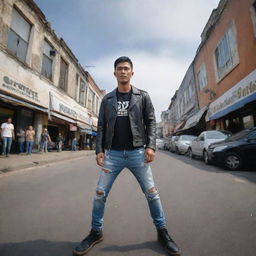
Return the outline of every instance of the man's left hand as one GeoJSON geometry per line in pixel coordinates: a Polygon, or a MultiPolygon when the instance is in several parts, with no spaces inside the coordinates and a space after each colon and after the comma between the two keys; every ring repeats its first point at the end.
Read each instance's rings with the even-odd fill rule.
{"type": "Polygon", "coordinates": [[[155,157],[155,151],[154,150],[150,148],[146,148],[145,153],[145,162],[148,163],[153,161],[155,157]]]}

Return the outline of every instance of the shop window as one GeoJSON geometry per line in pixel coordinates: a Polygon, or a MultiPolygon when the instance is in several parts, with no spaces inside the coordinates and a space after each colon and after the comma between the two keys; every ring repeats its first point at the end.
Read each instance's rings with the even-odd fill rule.
{"type": "Polygon", "coordinates": [[[55,56],[55,52],[52,46],[45,40],[44,41],[43,56],[42,68],[41,72],[42,74],[43,75],[50,80],[52,80],[52,75],[53,57],[55,56]]]}
{"type": "Polygon", "coordinates": [[[248,116],[243,117],[243,122],[244,128],[250,128],[254,126],[254,120],[252,115],[248,115],[248,116]]]}
{"type": "Polygon", "coordinates": [[[60,88],[66,91],[67,91],[67,87],[68,71],[68,65],[61,57],[60,70],[60,75],[59,84],[60,88]]]}
{"type": "Polygon", "coordinates": [[[234,24],[232,24],[228,29],[223,37],[217,46],[214,53],[215,57],[216,68],[217,74],[217,78],[218,82],[221,79],[237,65],[239,61],[238,58],[238,54],[236,41],[235,28],[234,24]]]}
{"type": "Polygon", "coordinates": [[[207,82],[206,69],[205,64],[202,64],[200,68],[198,74],[197,72],[197,77],[199,85],[199,90],[201,90],[207,86],[207,82]]]}
{"type": "Polygon", "coordinates": [[[31,24],[24,19],[18,11],[14,8],[13,8],[11,25],[8,32],[8,39],[7,46],[11,53],[12,53],[18,58],[25,63],[26,59],[27,53],[30,34],[31,28],[31,24]]]}

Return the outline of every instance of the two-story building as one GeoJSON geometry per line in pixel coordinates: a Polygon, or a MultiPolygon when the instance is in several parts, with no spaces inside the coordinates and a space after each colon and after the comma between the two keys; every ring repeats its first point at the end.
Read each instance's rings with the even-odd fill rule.
{"type": "Polygon", "coordinates": [[[0,119],[1,123],[5,121],[7,117],[12,117],[16,133],[20,128],[25,129],[31,124],[36,131],[36,145],[40,140],[40,135],[44,127],[48,128],[52,140],[55,141],[59,131],[65,136],[66,144],[70,143],[70,139],[75,136],[80,140],[81,148],[91,140],[96,133],[97,117],[101,100],[105,92],[100,90],[91,76],[80,64],[72,52],[63,39],[58,37],[40,9],[33,0],[4,0],[0,2],[0,35],[0,119]]]}

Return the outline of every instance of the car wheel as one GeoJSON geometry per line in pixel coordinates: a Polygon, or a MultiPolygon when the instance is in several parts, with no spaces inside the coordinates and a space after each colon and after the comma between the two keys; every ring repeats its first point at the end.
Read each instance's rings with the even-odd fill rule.
{"type": "Polygon", "coordinates": [[[192,152],[192,149],[190,147],[188,150],[188,155],[192,160],[194,157],[194,156],[192,152]]]}
{"type": "Polygon", "coordinates": [[[203,154],[203,158],[206,165],[209,165],[210,164],[209,155],[206,149],[205,151],[204,149],[203,154]]]}
{"type": "Polygon", "coordinates": [[[236,153],[234,152],[230,152],[226,154],[224,159],[224,163],[225,167],[229,169],[230,170],[237,170],[241,168],[242,166],[242,161],[241,157],[236,153]]]}

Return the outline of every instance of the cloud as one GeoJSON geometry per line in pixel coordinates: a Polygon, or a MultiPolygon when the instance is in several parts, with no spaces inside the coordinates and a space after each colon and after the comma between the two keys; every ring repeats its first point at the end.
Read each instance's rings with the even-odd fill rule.
{"type": "MultiPolygon", "coordinates": [[[[160,117],[161,111],[167,109],[171,98],[178,87],[189,64],[177,60],[171,59],[163,55],[153,55],[147,52],[138,51],[140,52],[128,52],[124,53],[131,58],[134,64],[134,76],[131,81],[133,85],[148,92],[152,100],[155,109],[157,121],[160,121],[160,117]]],[[[98,84],[108,92],[116,88],[117,84],[116,80],[113,74],[113,64],[116,58],[122,55],[124,55],[121,53],[102,58],[95,62],[96,68],[90,71],[98,84]]]]}

